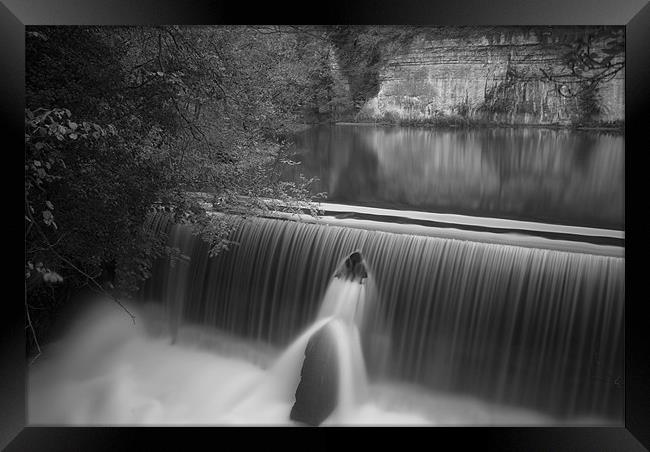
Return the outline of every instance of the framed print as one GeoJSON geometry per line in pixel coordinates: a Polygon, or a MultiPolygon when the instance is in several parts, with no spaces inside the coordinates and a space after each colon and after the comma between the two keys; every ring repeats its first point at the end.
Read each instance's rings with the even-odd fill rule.
{"type": "Polygon", "coordinates": [[[339,448],[347,432],[374,446],[446,443],[506,450],[647,450],[648,354],[641,280],[631,269],[643,268],[644,236],[639,183],[647,93],[649,8],[646,2],[555,1],[537,5],[514,2],[367,2],[315,5],[314,15],[269,4],[259,7],[218,2],[5,1],[2,7],[4,109],[9,138],[23,137],[24,159],[24,304],[11,301],[3,334],[3,445],[7,450],[134,449],[175,442],[256,447],[251,441],[301,448],[339,448]]]}

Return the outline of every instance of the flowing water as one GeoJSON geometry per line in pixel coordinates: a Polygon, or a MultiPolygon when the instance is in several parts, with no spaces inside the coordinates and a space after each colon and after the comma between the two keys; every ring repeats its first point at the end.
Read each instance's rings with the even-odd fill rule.
{"type": "MultiPolygon", "coordinates": [[[[329,324],[337,353],[338,405],[323,425],[623,425],[623,338],[625,265],[617,246],[566,246],[570,242],[499,233],[499,242],[479,240],[487,234],[453,229],[422,235],[421,228],[404,225],[390,232],[333,221],[324,223],[255,218],[241,221],[230,238],[237,245],[214,258],[208,258],[208,245],[192,234],[188,226],[173,225],[165,215],[155,215],[147,226],[168,235],[168,244],[179,252],[157,262],[137,304],[129,305],[139,318],[136,325],[108,299],[81,319],[65,339],[48,347],[29,373],[28,417],[30,424],[112,425],[117,424],[296,425],[289,419],[308,342],[319,329],[329,324]],[[334,278],[344,258],[357,249],[362,253],[369,272],[364,284],[334,278]]],[[[399,208],[427,208],[571,224],[622,229],[622,156],[609,151],[622,146],[620,137],[508,130],[443,132],[344,126],[311,130],[305,138],[327,146],[327,162],[308,164],[309,145],[301,151],[308,170],[322,177],[333,201],[399,208]],[[397,159],[395,148],[406,149],[397,159]]]]}
{"type": "MultiPolygon", "coordinates": [[[[337,306],[337,302],[360,296],[353,292],[340,296],[346,290],[359,291],[361,287],[335,288],[341,283],[331,277],[342,259],[353,250],[361,249],[372,271],[371,296],[363,296],[365,319],[362,341],[370,379],[376,381],[390,380],[414,384],[444,393],[476,396],[492,402],[533,409],[565,419],[587,416],[618,420],[622,418],[623,374],[624,259],[620,257],[374,231],[269,219],[243,221],[232,238],[240,244],[227,253],[208,261],[206,244],[188,238],[191,234],[185,227],[171,227],[170,243],[185,246],[192,257],[188,265],[182,312],[184,321],[215,327],[237,337],[285,347],[314,321],[351,305],[337,306]]],[[[160,291],[175,274],[163,263],[147,290],[149,299],[160,299],[160,291]]]]}
{"type": "Polygon", "coordinates": [[[31,424],[288,424],[306,345],[311,335],[328,322],[332,323],[339,357],[339,404],[325,424],[457,425],[501,425],[620,424],[622,420],[624,259],[619,257],[404,234],[260,218],[243,221],[231,238],[239,244],[230,251],[209,260],[207,246],[185,226],[172,225],[164,216],[156,216],[151,227],[169,233],[169,244],[180,249],[180,258],[160,260],[142,296],[159,312],[153,317],[144,311],[135,327],[119,308],[84,319],[68,340],[54,346],[30,372],[29,417],[31,424]],[[353,250],[361,250],[371,271],[364,285],[332,278],[344,258],[353,250]]]}
{"type": "MultiPolygon", "coordinates": [[[[29,376],[27,416],[29,425],[81,425],[85,426],[144,425],[192,426],[197,425],[257,425],[268,426],[297,425],[288,418],[307,339],[327,321],[316,322],[285,349],[240,339],[214,330],[185,325],[180,328],[177,343],[171,346],[168,332],[164,327],[164,314],[159,305],[129,306],[137,318],[136,324],[108,299],[88,300],[90,310],[79,318],[77,325],[64,340],[50,345],[31,368],[29,376]]],[[[558,423],[556,419],[530,410],[494,405],[473,397],[451,395],[397,382],[370,382],[366,400],[327,420],[324,425],[393,425],[416,426],[452,425],[545,425],[558,423]]],[[[584,425],[603,424],[603,419],[585,418],[573,422],[584,425]]]]}

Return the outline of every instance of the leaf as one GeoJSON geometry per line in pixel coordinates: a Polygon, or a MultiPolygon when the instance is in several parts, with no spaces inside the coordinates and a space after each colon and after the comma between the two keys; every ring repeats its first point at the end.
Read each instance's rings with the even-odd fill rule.
{"type": "Polygon", "coordinates": [[[51,210],[54,210],[54,207],[52,203],[48,200],[45,202],[47,207],[51,210]]]}
{"type": "Polygon", "coordinates": [[[46,210],[44,211],[42,211],[43,220],[46,225],[51,225],[53,221],[53,216],[51,212],[52,211],[46,210]]]}
{"type": "Polygon", "coordinates": [[[51,270],[47,270],[47,271],[43,273],[43,279],[45,282],[49,282],[53,283],[62,282],[63,278],[56,272],[51,270]]]}
{"type": "Polygon", "coordinates": [[[33,37],[41,39],[45,41],[47,41],[47,37],[43,34],[38,32],[26,32],[27,36],[33,37]]]}
{"type": "Polygon", "coordinates": [[[51,270],[49,270],[43,274],[43,277],[44,281],[53,283],[62,282],[63,278],[56,272],[51,270]]]}

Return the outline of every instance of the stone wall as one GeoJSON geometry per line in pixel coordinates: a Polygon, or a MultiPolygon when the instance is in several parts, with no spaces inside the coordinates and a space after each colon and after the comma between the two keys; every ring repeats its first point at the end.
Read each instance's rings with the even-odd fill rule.
{"type": "Polygon", "coordinates": [[[601,84],[594,99],[589,100],[589,105],[579,98],[561,96],[556,85],[543,77],[540,69],[567,69],[562,57],[576,37],[589,31],[584,27],[564,27],[559,33],[556,26],[551,34],[549,27],[527,28],[503,27],[482,32],[462,33],[456,29],[456,33],[422,33],[417,35],[406,49],[388,58],[380,73],[378,94],[367,100],[357,115],[358,120],[400,120],[423,121],[449,117],[463,118],[480,121],[514,124],[564,125],[580,123],[600,123],[624,120],[624,70],[620,71],[613,79],[601,84]]]}

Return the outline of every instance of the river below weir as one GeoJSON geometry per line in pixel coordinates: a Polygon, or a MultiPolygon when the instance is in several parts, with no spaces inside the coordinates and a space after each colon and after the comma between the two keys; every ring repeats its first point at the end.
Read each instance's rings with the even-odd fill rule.
{"type": "MultiPolygon", "coordinates": [[[[133,307],[137,316],[137,324],[109,300],[100,298],[78,321],[65,338],[49,347],[30,369],[28,384],[28,425],[266,425],[271,426],[296,425],[288,418],[293,400],[284,396],[270,369],[282,351],[264,344],[254,343],[226,334],[189,325],[181,327],[178,344],[172,346],[165,331],[162,312],[155,306],[133,307]]],[[[471,397],[435,392],[415,385],[386,381],[370,382],[368,400],[356,408],[346,421],[346,425],[450,426],[461,425],[604,425],[607,420],[586,418],[561,421],[534,411],[487,403],[471,397]]]]}

